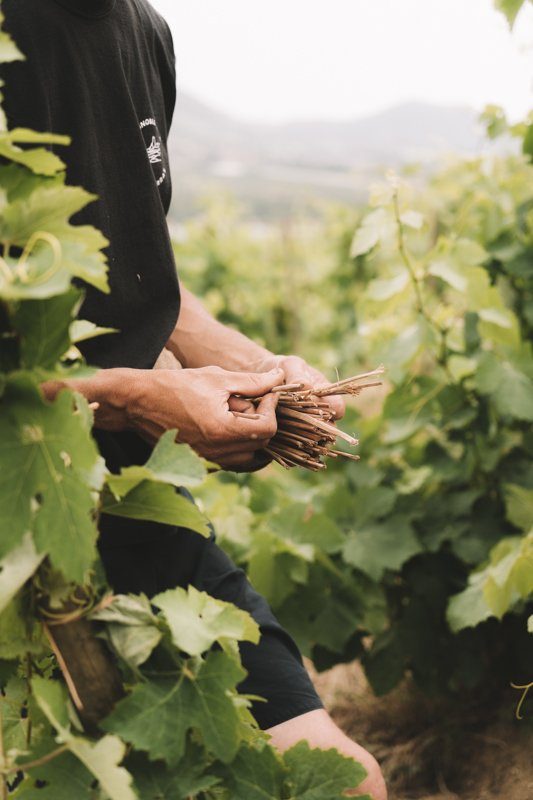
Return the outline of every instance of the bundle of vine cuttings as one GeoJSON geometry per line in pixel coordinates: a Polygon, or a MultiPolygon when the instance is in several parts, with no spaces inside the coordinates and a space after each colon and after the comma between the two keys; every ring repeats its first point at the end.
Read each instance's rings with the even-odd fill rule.
{"type": "Polygon", "coordinates": [[[380,367],[375,370],[322,386],[304,390],[303,384],[280,385],[272,390],[280,395],[276,411],[278,426],[277,432],[265,450],[271,458],[285,468],[303,467],[316,472],[326,469],[326,459],[331,458],[345,458],[358,461],[359,456],[336,449],[337,440],[341,439],[351,446],[358,446],[358,440],[340,429],[334,424],[334,415],[327,401],[328,397],[335,395],[359,395],[363,390],[382,385],[381,381],[364,382],[384,374],[384,368],[380,367]]]}

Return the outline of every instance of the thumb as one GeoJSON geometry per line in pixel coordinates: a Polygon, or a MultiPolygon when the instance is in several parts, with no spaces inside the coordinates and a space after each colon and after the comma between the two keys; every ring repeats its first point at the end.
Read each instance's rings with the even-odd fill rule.
{"type": "Polygon", "coordinates": [[[265,373],[232,373],[227,386],[232,394],[238,394],[245,397],[259,397],[270,392],[272,388],[284,382],[284,373],[282,369],[277,368],[265,373]]]}

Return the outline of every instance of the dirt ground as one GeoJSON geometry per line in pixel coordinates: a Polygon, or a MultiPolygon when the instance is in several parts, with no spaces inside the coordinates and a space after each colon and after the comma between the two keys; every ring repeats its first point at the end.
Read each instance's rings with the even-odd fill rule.
{"type": "Polygon", "coordinates": [[[388,784],[390,800],[533,800],[533,701],[524,706],[524,720],[515,720],[515,711],[519,693],[510,689],[494,701],[452,703],[448,700],[428,699],[407,682],[385,697],[377,698],[373,695],[358,664],[338,666],[328,672],[318,675],[310,669],[314,681],[327,707],[339,725],[354,739],[371,751],[381,763],[388,784]]]}

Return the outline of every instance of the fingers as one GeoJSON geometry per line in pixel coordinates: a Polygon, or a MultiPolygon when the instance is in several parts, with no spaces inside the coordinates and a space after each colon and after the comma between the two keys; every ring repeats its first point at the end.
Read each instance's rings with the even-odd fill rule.
{"type": "Polygon", "coordinates": [[[270,390],[284,381],[284,374],[281,369],[277,368],[265,373],[227,373],[224,377],[227,388],[234,394],[238,394],[247,397],[259,397],[270,392],[270,390]]]}
{"type": "Polygon", "coordinates": [[[254,472],[264,468],[273,460],[263,451],[258,451],[252,455],[246,454],[237,455],[227,458],[221,460],[220,465],[223,469],[238,472],[254,472]]]}
{"type": "Polygon", "coordinates": [[[275,412],[279,399],[279,394],[268,394],[261,398],[261,399],[256,407],[256,413],[264,417],[270,419],[273,415],[275,419],[275,412]]]}
{"type": "Polygon", "coordinates": [[[229,408],[232,412],[249,413],[257,413],[254,404],[249,400],[244,399],[239,397],[231,396],[228,401],[229,408]]]}
{"type": "Polygon", "coordinates": [[[230,467],[251,465],[254,463],[255,453],[244,453],[229,454],[225,454],[220,457],[219,464],[225,468],[230,467]]]}
{"type": "Polygon", "coordinates": [[[344,417],[346,408],[344,399],[340,396],[331,396],[326,398],[327,402],[335,416],[335,419],[339,420],[344,417]]]}
{"type": "Polygon", "coordinates": [[[257,442],[267,442],[276,434],[277,428],[277,421],[275,413],[275,406],[278,398],[274,398],[263,405],[263,400],[259,405],[256,410],[257,419],[250,419],[233,415],[230,411],[227,415],[226,429],[221,432],[221,439],[229,440],[240,443],[248,441],[254,443],[257,450],[257,442]]]}

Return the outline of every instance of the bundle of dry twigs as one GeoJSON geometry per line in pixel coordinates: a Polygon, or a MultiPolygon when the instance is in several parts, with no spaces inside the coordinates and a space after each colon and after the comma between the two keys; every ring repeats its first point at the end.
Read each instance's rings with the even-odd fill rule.
{"type": "Polygon", "coordinates": [[[274,460],[285,468],[302,467],[315,471],[326,470],[325,459],[341,457],[359,461],[359,456],[335,449],[338,437],[354,447],[359,443],[357,439],[341,430],[333,424],[334,418],[326,399],[330,395],[358,395],[365,389],[381,385],[381,381],[360,382],[382,375],[384,371],[383,366],[378,369],[316,388],[304,389],[302,384],[282,385],[277,387],[272,391],[280,393],[277,409],[278,431],[265,450],[274,460]]]}

